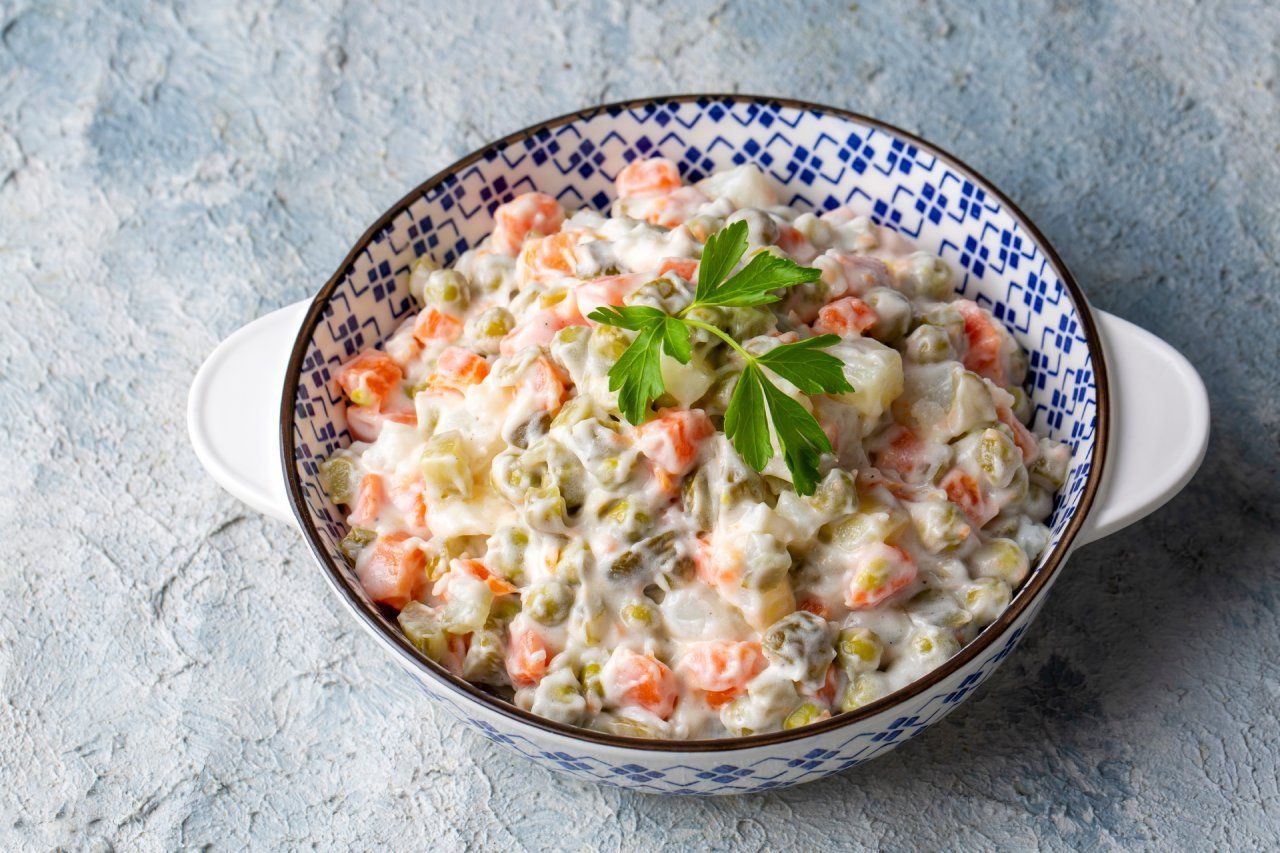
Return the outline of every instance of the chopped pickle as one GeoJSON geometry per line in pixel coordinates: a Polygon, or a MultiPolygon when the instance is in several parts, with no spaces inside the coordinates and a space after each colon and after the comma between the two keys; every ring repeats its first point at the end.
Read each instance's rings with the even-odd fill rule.
{"type": "Polygon", "coordinates": [[[348,560],[354,563],[361,550],[373,542],[377,536],[376,532],[365,528],[353,527],[340,542],[339,547],[348,560]]]}

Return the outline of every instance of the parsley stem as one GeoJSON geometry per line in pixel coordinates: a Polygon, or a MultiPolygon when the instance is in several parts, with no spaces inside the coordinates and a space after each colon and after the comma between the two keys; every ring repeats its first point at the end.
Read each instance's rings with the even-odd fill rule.
{"type": "Polygon", "coordinates": [[[735,350],[742,355],[748,364],[754,364],[756,360],[754,356],[747,352],[741,345],[725,332],[710,324],[697,320],[686,317],[681,317],[682,321],[687,324],[710,332],[728,344],[735,350]]]}

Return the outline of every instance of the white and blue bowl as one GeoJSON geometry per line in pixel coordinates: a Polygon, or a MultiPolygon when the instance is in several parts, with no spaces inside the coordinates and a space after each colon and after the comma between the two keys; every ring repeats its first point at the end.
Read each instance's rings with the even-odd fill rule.
{"type": "MultiPolygon", "coordinates": [[[[998,190],[955,158],[903,131],[866,117],[818,105],[758,97],[711,95],[653,98],[584,110],[519,131],[464,158],[421,184],[377,220],[306,309],[284,375],[280,436],[288,500],[294,517],[339,596],[370,633],[405,666],[432,700],[442,703],[481,733],[547,767],[585,779],[654,792],[706,794],[747,792],[792,785],[861,764],[922,733],[971,695],[1017,645],[1073,546],[1086,537],[1102,535],[1161,503],[1187,480],[1200,459],[1193,447],[1178,464],[1180,473],[1155,493],[1120,495],[1108,518],[1086,523],[1103,482],[1112,409],[1102,333],[1080,290],[1042,235],[998,190]],[[650,741],[589,732],[534,716],[452,675],[416,651],[402,636],[392,615],[369,601],[337,547],[346,530],[343,513],[329,501],[318,479],[318,463],[351,441],[334,377],[339,366],[360,350],[378,345],[416,309],[407,287],[409,262],[424,252],[446,266],[490,233],[494,208],[523,191],[550,193],[570,210],[584,205],[605,211],[613,198],[613,177],[631,160],[661,155],[677,163],[688,182],[737,164],[752,162],[786,188],[785,203],[818,211],[847,206],[943,257],[955,271],[958,291],[992,310],[1030,353],[1029,393],[1034,404],[1034,427],[1070,445],[1073,459],[1050,521],[1052,542],[1006,612],[945,665],[907,687],[864,708],[798,730],[718,740],[650,741]]],[[[1140,350],[1117,324],[1116,346],[1140,350]]],[[[1147,343],[1165,357],[1167,346],[1152,337],[1147,343]]],[[[223,480],[205,449],[200,458],[223,480]]],[[[1172,384],[1195,384],[1182,374],[1172,384]]],[[[194,413],[192,435],[201,450],[194,413]]]]}

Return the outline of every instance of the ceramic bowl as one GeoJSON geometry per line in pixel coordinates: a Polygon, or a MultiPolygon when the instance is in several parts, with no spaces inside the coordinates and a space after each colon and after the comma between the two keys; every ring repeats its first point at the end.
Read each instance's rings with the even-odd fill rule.
{"type": "Polygon", "coordinates": [[[856,766],[917,736],[968,699],[1014,649],[1042,605],[1072,548],[1140,517],[1176,492],[1197,468],[1207,434],[1207,404],[1196,372],[1166,344],[1123,321],[1094,311],[1045,238],[1008,199],[979,175],[934,145],[876,120],[829,107],[765,98],[715,95],[654,98],[593,108],[543,122],[488,145],[426,180],[377,219],[310,304],[287,308],[238,332],[209,359],[193,386],[189,414],[192,436],[203,463],[234,493],[262,511],[296,521],[326,577],[356,620],[417,680],[430,700],[441,703],[484,736],[547,767],[593,781],[650,791],[695,794],[737,793],[791,785],[856,766]],[[676,162],[688,182],[737,164],[754,163],[785,187],[785,203],[820,211],[846,205],[948,260],[960,293],[988,307],[1028,351],[1035,427],[1071,445],[1073,461],[1051,517],[1051,543],[1005,613],[951,660],[927,676],[866,707],[799,730],[717,740],[649,741],[590,732],[536,717],[453,676],[415,650],[399,632],[392,614],[369,602],[337,547],[346,530],[342,512],[328,500],[317,478],[317,463],[350,441],[334,376],[339,365],[361,350],[380,344],[415,308],[407,287],[409,262],[425,252],[446,266],[490,232],[494,208],[519,193],[539,189],[568,207],[608,208],[615,174],[633,159],[659,155],[676,162]],[[282,482],[265,441],[274,408],[284,471],[282,482]],[[1156,412],[1180,414],[1181,429],[1169,429],[1156,412]],[[241,416],[234,424],[219,415],[232,400],[241,416]]]}

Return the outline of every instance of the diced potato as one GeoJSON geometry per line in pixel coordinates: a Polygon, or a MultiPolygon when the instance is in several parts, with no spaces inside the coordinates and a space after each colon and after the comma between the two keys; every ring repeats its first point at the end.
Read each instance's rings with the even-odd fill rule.
{"type": "Polygon", "coordinates": [[[855,391],[836,395],[836,399],[852,406],[859,412],[863,425],[863,435],[869,435],[889,405],[904,391],[904,380],[901,356],[897,351],[874,340],[863,338],[842,341],[826,350],[844,363],[844,375],[855,391]]]}

